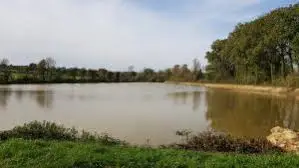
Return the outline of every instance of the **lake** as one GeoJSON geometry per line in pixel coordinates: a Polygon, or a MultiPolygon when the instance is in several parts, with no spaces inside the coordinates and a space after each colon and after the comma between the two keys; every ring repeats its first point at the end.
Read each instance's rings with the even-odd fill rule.
{"type": "Polygon", "coordinates": [[[189,129],[198,132],[210,129],[227,132],[233,135],[238,136],[258,137],[268,135],[271,128],[277,125],[299,130],[299,103],[293,98],[282,98],[275,96],[269,96],[235,92],[215,89],[169,84],[133,83],[123,83],[121,84],[74,84],[40,85],[6,85],[0,86],[0,129],[5,130],[24,123],[35,120],[43,121],[44,120],[57,122],[66,126],[100,133],[104,132],[116,137],[134,144],[147,144],[156,145],[167,144],[179,141],[179,137],[175,135],[176,130],[189,129]]]}

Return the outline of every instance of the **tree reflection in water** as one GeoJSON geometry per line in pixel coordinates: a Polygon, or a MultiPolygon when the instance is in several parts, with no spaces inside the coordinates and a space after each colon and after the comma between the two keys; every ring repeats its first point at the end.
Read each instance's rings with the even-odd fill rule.
{"type": "Polygon", "coordinates": [[[205,106],[205,92],[197,91],[193,91],[195,92],[177,92],[168,94],[168,98],[169,97],[173,100],[175,104],[179,105],[180,104],[186,105],[188,101],[189,98],[193,99],[192,100],[192,110],[195,111],[196,111],[201,107],[205,106]]]}
{"type": "Polygon", "coordinates": [[[271,128],[275,126],[281,126],[298,130],[299,128],[299,101],[294,98],[296,97],[283,97],[245,93],[240,93],[218,89],[211,89],[207,91],[183,92],[177,92],[168,94],[168,97],[170,97],[176,105],[191,105],[193,111],[203,111],[206,115],[206,120],[209,121],[211,128],[217,131],[223,131],[231,134],[237,136],[259,137],[268,135],[271,128]]]}
{"type": "Polygon", "coordinates": [[[53,92],[48,90],[37,90],[39,91],[31,92],[31,93],[33,97],[35,97],[37,104],[42,108],[52,108],[53,104],[53,92]]]}
{"type": "Polygon", "coordinates": [[[52,108],[53,104],[54,96],[54,92],[50,90],[13,90],[15,91],[10,91],[10,93],[14,93],[16,98],[19,102],[21,102],[23,98],[28,97],[34,100],[39,107],[44,108],[52,108]]]}
{"type": "MultiPolygon", "coordinates": [[[[167,95],[169,100],[173,101],[176,106],[186,106],[190,107],[191,111],[203,113],[211,128],[217,131],[224,131],[236,136],[249,136],[251,137],[264,136],[268,135],[271,128],[278,125],[279,126],[287,127],[293,129],[299,129],[299,102],[293,97],[283,98],[275,96],[268,96],[245,93],[239,93],[223,90],[210,90],[206,91],[176,92],[167,95]]],[[[11,94],[14,93],[17,99],[21,104],[22,99],[29,98],[35,101],[39,108],[48,109],[53,107],[54,96],[54,92],[48,88],[45,89],[16,91],[9,88],[0,88],[0,108],[4,108],[8,106],[11,94]]],[[[72,91],[71,95],[72,99],[78,98],[78,101],[89,101],[96,98],[91,95],[87,95],[80,93],[74,94],[72,91]]]]}
{"type": "Polygon", "coordinates": [[[17,100],[21,102],[23,98],[23,97],[26,93],[26,91],[22,90],[17,90],[13,91],[15,94],[17,100]]]}
{"type": "Polygon", "coordinates": [[[293,97],[284,98],[275,96],[268,96],[244,93],[238,93],[227,91],[217,90],[215,91],[211,91],[206,94],[207,109],[206,118],[211,121],[211,127],[216,130],[228,132],[236,136],[248,136],[252,137],[265,136],[269,134],[269,130],[276,125],[286,127],[293,129],[299,129],[298,106],[298,101],[293,97]]]}
{"type": "Polygon", "coordinates": [[[6,107],[8,104],[8,102],[11,96],[11,89],[9,88],[0,88],[0,107],[2,108],[6,108],[6,107]]]}

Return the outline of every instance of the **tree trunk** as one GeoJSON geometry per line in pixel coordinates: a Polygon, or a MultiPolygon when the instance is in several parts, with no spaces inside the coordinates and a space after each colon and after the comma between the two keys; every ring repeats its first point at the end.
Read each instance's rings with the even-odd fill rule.
{"type": "Polygon", "coordinates": [[[257,84],[258,80],[258,68],[256,66],[255,73],[255,86],[257,84]]]}
{"type": "Polygon", "coordinates": [[[282,62],[281,73],[284,78],[286,77],[285,70],[285,61],[283,57],[282,62]]]}
{"type": "Polygon", "coordinates": [[[273,67],[272,63],[270,63],[270,67],[271,75],[271,82],[273,85],[274,80],[273,71],[273,67]]]}
{"type": "Polygon", "coordinates": [[[294,73],[293,59],[291,53],[289,56],[290,62],[291,72],[294,73]]]}

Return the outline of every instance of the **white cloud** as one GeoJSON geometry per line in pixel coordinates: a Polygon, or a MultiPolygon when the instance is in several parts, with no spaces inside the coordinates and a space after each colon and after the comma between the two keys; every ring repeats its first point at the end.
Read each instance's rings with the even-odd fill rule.
{"type": "MultiPolygon", "coordinates": [[[[220,0],[206,0],[199,4],[198,1],[193,1],[192,5],[187,5],[176,14],[166,15],[161,12],[150,9],[142,8],[133,1],[123,0],[20,0],[0,0],[0,57],[6,57],[10,59],[12,63],[24,64],[33,61],[37,61],[43,57],[50,56],[54,57],[60,65],[72,66],[103,67],[111,69],[125,69],[130,65],[134,65],[138,70],[144,67],[161,68],[165,68],[177,63],[190,63],[193,58],[198,57],[204,63],[204,54],[208,49],[211,42],[217,37],[216,30],[209,21],[211,19],[232,18],[235,13],[247,6],[255,4],[259,2],[258,0],[230,0],[226,1],[220,0]]],[[[246,13],[233,17],[236,22],[247,14],[246,13]]]]}

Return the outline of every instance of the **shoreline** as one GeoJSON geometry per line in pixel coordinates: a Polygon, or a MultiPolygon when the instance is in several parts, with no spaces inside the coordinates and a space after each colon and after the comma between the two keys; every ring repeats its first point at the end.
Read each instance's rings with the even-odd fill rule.
{"type": "MultiPolygon", "coordinates": [[[[244,166],[251,167],[287,167],[296,167],[299,163],[299,156],[294,153],[286,153],[265,140],[259,139],[245,140],[247,139],[233,139],[224,135],[216,135],[208,133],[199,135],[186,141],[186,145],[181,147],[169,146],[163,146],[155,148],[150,146],[134,146],[105,135],[92,134],[88,132],[84,132],[80,133],[76,130],[49,122],[43,122],[33,121],[22,126],[18,126],[10,130],[0,132],[0,167],[31,167],[36,164],[39,167],[88,167],[92,168],[101,167],[180,167],[240,167],[244,166]]],[[[182,132],[181,136],[187,135],[182,132]]]]}
{"type": "Polygon", "coordinates": [[[294,96],[299,98],[299,88],[292,88],[277,86],[271,86],[253,85],[249,85],[229,84],[217,84],[209,83],[189,82],[176,82],[168,81],[164,83],[173,84],[183,85],[192,86],[200,86],[213,89],[219,89],[230,90],[239,92],[243,92],[259,94],[275,95],[282,96],[294,96]]]}

